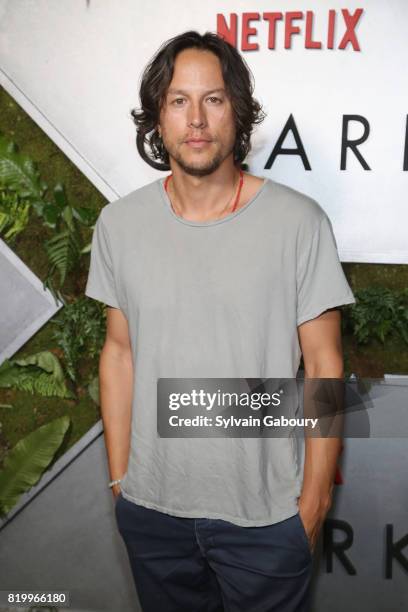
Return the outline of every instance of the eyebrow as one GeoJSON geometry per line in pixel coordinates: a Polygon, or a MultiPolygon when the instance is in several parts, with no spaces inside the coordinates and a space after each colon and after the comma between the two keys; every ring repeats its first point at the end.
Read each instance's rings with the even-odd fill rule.
{"type": "MultiPolygon", "coordinates": [[[[168,89],[167,94],[180,94],[188,96],[188,93],[181,89],[168,89]]],[[[214,89],[208,90],[204,92],[204,95],[208,95],[208,94],[217,92],[221,92],[225,93],[225,89],[223,88],[216,88],[214,89]]]]}

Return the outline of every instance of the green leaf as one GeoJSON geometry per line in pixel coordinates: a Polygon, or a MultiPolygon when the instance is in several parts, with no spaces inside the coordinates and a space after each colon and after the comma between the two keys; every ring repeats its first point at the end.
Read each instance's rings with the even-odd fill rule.
{"type": "Polygon", "coordinates": [[[51,276],[55,268],[60,272],[60,282],[62,286],[67,274],[76,264],[80,256],[80,250],[81,246],[77,236],[67,229],[50,238],[45,244],[51,267],[48,274],[51,276]]]}
{"type": "Polygon", "coordinates": [[[55,201],[59,208],[62,209],[67,206],[67,202],[65,190],[64,185],[61,183],[57,183],[53,191],[55,201]]]}
{"type": "Polygon", "coordinates": [[[11,190],[17,191],[22,198],[28,198],[33,201],[41,202],[44,191],[44,184],[41,182],[38,170],[34,162],[26,156],[19,153],[16,145],[8,140],[4,135],[0,133],[0,185],[11,190]]]}
{"type": "Polygon", "coordinates": [[[52,203],[48,203],[43,206],[42,213],[43,218],[45,225],[53,229],[55,229],[60,215],[60,211],[56,205],[52,203]]]}
{"type": "Polygon", "coordinates": [[[84,246],[81,250],[81,254],[85,254],[91,251],[92,243],[93,242],[90,242],[84,246]]]}
{"type": "Polygon", "coordinates": [[[82,224],[90,228],[96,221],[99,213],[99,211],[85,207],[76,207],[72,209],[74,218],[78,220],[82,224]]]}
{"type": "Polygon", "coordinates": [[[62,212],[62,218],[67,226],[71,232],[75,232],[76,230],[74,223],[72,208],[69,206],[65,206],[62,212]]]}
{"type": "Polygon", "coordinates": [[[0,189],[0,232],[3,236],[4,240],[8,241],[12,240],[25,229],[28,224],[31,205],[29,201],[21,199],[18,193],[6,189],[0,189]]]}
{"type": "Polygon", "coordinates": [[[20,497],[24,493],[37,483],[48,466],[61,445],[70,424],[69,416],[64,416],[42,426],[19,441],[7,455],[4,461],[4,468],[0,473],[0,512],[5,515],[12,509],[20,497]]]}
{"type": "Polygon", "coordinates": [[[44,396],[55,396],[65,398],[72,398],[76,397],[72,393],[66,386],[62,368],[58,359],[54,354],[49,351],[41,351],[25,358],[10,360],[5,360],[0,367],[0,387],[12,387],[32,393],[38,393],[44,396]]]}
{"type": "Polygon", "coordinates": [[[90,382],[88,386],[88,391],[90,396],[95,403],[99,406],[100,402],[99,393],[99,377],[95,376],[90,382]]]}

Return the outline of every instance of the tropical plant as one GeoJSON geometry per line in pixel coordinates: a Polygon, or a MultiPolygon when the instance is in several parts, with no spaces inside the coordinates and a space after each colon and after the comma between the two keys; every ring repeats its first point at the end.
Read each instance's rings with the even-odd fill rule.
{"type": "Polygon", "coordinates": [[[91,245],[90,237],[85,243],[80,228],[84,226],[89,229],[93,229],[99,211],[80,206],[73,206],[68,203],[63,183],[57,183],[52,192],[50,202],[44,198],[49,186],[41,180],[36,163],[28,157],[20,153],[16,144],[0,133],[0,191],[2,195],[0,201],[0,229],[5,239],[12,238],[26,227],[31,206],[43,221],[44,225],[54,231],[54,235],[44,243],[49,262],[49,268],[43,284],[53,295],[56,302],[61,301],[65,304],[65,300],[61,292],[68,273],[74,269],[82,256],[90,251],[91,245]]]}
{"type": "Polygon", "coordinates": [[[105,330],[106,309],[103,303],[81,296],[78,300],[66,305],[60,312],[58,316],[54,316],[50,323],[58,327],[52,335],[63,352],[66,372],[73,382],[77,382],[80,361],[83,356],[94,362],[95,357],[99,354],[104,342],[105,330]]]}
{"type": "Polygon", "coordinates": [[[59,287],[63,286],[68,273],[76,267],[82,255],[90,252],[91,242],[84,244],[80,230],[80,225],[92,227],[96,220],[97,212],[91,209],[83,207],[73,207],[67,201],[64,186],[59,182],[54,189],[54,202],[48,203],[43,210],[43,217],[46,225],[58,232],[45,243],[46,250],[50,265],[44,285],[54,294],[54,272],[59,273],[59,287]]]}
{"type": "Polygon", "coordinates": [[[41,351],[23,358],[15,359],[6,359],[0,366],[0,387],[6,388],[11,387],[32,393],[38,393],[44,396],[56,396],[64,398],[74,398],[75,396],[66,386],[63,371],[59,361],[56,355],[49,351],[41,351]]]}
{"type": "Polygon", "coordinates": [[[40,215],[45,204],[43,197],[47,188],[46,182],[41,181],[36,164],[27,156],[20,153],[16,144],[6,138],[4,134],[0,132],[0,190],[6,189],[10,192],[17,193],[20,197],[29,202],[40,215]]]}
{"type": "Polygon", "coordinates": [[[0,233],[6,241],[11,242],[26,228],[29,220],[30,207],[31,205],[29,201],[26,201],[16,193],[2,188],[0,191],[0,233]]]}
{"type": "Polygon", "coordinates": [[[401,337],[408,345],[408,289],[394,291],[387,288],[375,286],[355,291],[356,304],[352,306],[345,306],[344,311],[345,315],[343,325],[343,331],[351,330],[359,344],[367,344],[374,338],[384,343],[387,337],[396,336],[401,337]]]}
{"type": "Polygon", "coordinates": [[[10,511],[17,502],[21,495],[27,491],[38,482],[44,472],[49,465],[63,441],[70,424],[70,417],[62,416],[38,428],[19,441],[6,455],[3,468],[0,472],[0,514],[4,516],[10,511]]]}

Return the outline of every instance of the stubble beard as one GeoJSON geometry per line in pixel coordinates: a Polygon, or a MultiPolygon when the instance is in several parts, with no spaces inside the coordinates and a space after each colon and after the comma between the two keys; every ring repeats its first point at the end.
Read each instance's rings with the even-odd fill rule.
{"type": "Polygon", "coordinates": [[[222,163],[234,150],[234,146],[232,146],[230,150],[224,153],[220,150],[217,151],[212,158],[205,162],[201,162],[201,166],[199,161],[194,164],[190,164],[176,151],[168,150],[169,157],[180,166],[181,169],[187,174],[191,176],[201,177],[210,175],[216,170],[217,170],[222,163]]]}

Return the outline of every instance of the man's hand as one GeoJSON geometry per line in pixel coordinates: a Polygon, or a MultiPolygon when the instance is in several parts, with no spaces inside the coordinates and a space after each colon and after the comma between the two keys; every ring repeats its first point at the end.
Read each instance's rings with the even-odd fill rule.
{"type": "Polygon", "coordinates": [[[116,501],[117,498],[121,491],[120,486],[120,484],[116,484],[112,486],[112,492],[114,497],[114,501],[116,501]]]}
{"type": "Polygon", "coordinates": [[[319,503],[310,503],[301,496],[298,500],[298,504],[299,514],[309,541],[309,543],[312,553],[314,553],[318,537],[322,526],[330,506],[327,502],[325,506],[319,503]]]}

